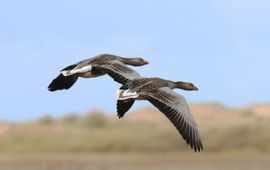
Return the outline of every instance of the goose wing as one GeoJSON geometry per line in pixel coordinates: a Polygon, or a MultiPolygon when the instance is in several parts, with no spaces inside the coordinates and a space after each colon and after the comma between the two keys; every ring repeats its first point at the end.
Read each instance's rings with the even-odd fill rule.
{"type": "Polygon", "coordinates": [[[97,69],[103,71],[101,72],[107,73],[111,78],[112,76],[113,80],[119,83],[124,85],[125,84],[130,81],[141,77],[137,72],[128,67],[124,64],[121,62],[117,60],[114,60],[112,61],[102,65],[93,65],[93,67],[97,69]]]}
{"type": "Polygon", "coordinates": [[[165,114],[165,115],[173,124],[185,140],[191,147],[191,148],[195,150],[195,152],[202,150],[203,150],[203,147],[195,121],[193,118],[187,103],[184,97],[176,93],[167,87],[162,87],[164,88],[160,88],[153,92],[149,93],[147,98],[150,102],[162,112],[165,114]]]}

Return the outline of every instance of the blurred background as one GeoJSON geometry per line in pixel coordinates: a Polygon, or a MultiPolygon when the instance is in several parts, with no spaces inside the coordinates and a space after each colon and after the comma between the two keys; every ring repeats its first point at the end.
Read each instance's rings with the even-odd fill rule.
{"type": "Polygon", "coordinates": [[[98,1],[35,1],[31,0],[19,1],[14,0],[0,3],[0,48],[2,81],[0,91],[2,102],[0,112],[0,169],[150,169],[270,169],[270,151],[270,97],[268,90],[270,83],[269,70],[270,40],[270,1],[264,0],[180,1],[175,0],[165,1],[142,0],[132,1],[115,0],[110,2],[102,0],[98,1]],[[115,91],[121,86],[107,76],[91,79],[80,79],[71,89],[52,93],[47,90],[48,84],[58,75],[60,70],[69,65],[102,53],[109,53],[127,57],[142,57],[151,62],[147,66],[134,68],[145,77],[161,77],[167,79],[193,82],[199,88],[199,92],[176,91],[186,97],[190,104],[190,108],[197,123],[205,150],[200,153],[194,153],[162,113],[145,101],[136,102],[131,111],[120,121],[116,115],[115,91]]]}

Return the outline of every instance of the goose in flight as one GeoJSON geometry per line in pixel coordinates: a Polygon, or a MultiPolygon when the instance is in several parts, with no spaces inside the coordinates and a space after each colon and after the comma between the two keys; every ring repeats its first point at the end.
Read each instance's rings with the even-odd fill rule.
{"type": "Polygon", "coordinates": [[[112,65],[104,65],[98,68],[109,75],[117,82],[121,83],[122,87],[117,91],[117,109],[118,117],[122,118],[127,111],[131,108],[135,100],[147,100],[162,112],[171,122],[182,136],[186,142],[195,152],[203,150],[203,146],[200,138],[196,123],[193,117],[189,108],[188,104],[183,96],[173,91],[173,89],[177,88],[185,90],[195,91],[199,89],[191,83],[187,82],[182,82],[180,81],[176,82],[159,78],[145,78],[141,77],[138,73],[119,62],[112,65]]]}
{"type": "Polygon", "coordinates": [[[59,90],[68,89],[76,82],[79,77],[88,78],[94,77],[98,77],[107,74],[97,68],[97,66],[108,65],[112,65],[115,63],[117,63],[135,66],[142,66],[149,63],[149,62],[141,58],[126,58],[114,55],[108,54],[102,54],[96,56],[92,58],[86,59],[79,62],[66,67],[66,68],[62,69],[60,74],[49,84],[48,89],[48,90],[53,92],[54,91],[59,90]]]}

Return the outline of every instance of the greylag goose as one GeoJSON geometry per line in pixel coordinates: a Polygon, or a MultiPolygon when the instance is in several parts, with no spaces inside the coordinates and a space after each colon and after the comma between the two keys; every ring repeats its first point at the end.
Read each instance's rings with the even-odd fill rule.
{"type": "Polygon", "coordinates": [[[136,72],[131,69],[120,63],[116,63],[118,64],[104,66],[99,70],[101,70],[109,75],[116,81],[124,85],[117,91],[117,109],[118,117],[122,118],[127,111],[131,108],[135,100],[147,100],[151,103],[163,113],[171,122],[176,128],[190,147],[195,150],[195,152],[203,150],[203,146],[198,131],[197,126],[188,106],[188,104],[183,96],[173,91],[173,89],[177,88],[185,90],[198,90],[198,88],[191,83],[187,82],[175,82],[159,78],[143,78],[136,72]]]}
{"type": "Polygon", "coordinates": [[[141,66],[149,63],[145,60],[141,58],[126,58],[114,55],[108,54],[101,54],[89,59],[83,60],[75,64],[69,66],[61,70],[61,73],[49,84],[48,89],[49,91],[53,91],[65,89],[69,89],[77,80],[79,77],[88,78],[101,76],[105,74],[103,71],[99,70],[96,66],[100,66],[106,64],[106,65],[110,65],[114,63],[118,63],[135,66],[141,66]]]}

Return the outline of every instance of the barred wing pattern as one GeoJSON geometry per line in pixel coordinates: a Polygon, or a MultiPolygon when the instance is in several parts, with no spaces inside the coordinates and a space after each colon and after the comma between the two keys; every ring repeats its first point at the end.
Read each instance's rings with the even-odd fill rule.
{"type": "Polygon", "coordinates": [[[149,93],[147,98],[149,102],[153,104],[156,107],[162,112],[164,113],[166,117],[170,120],[188,144],[197,152],[203,150],[203,147],[195,121],[192,116],[187,103],[183,96],[180,95],[176,93],[167,87],[164,87],[157,89],[157,92],[149,93]]]}
{"type": "Polygon", "coordinates": [[[137,72],[131,69],[119,61],[117,60],[113,60],[107,64],[101,65],[93,65],[93,67],[108,74],[111,77],[117,82],[124,85],[125,84],[132,80],[142,77],[137,72]]]}

